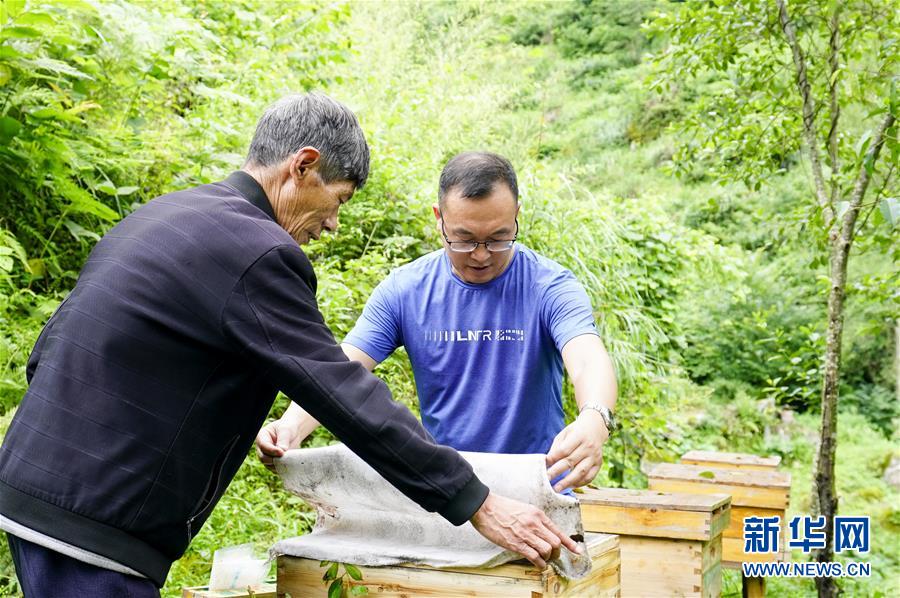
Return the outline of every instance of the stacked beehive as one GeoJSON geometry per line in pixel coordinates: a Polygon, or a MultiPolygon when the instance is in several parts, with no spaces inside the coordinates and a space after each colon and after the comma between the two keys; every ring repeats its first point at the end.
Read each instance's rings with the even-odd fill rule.
{"type": "Polygon", "coordinates": [[[586,489],[578,495],[585,530],[619,534],[620,545],[622,597],[665,596],[692,596],[711,597],[718,596],[721,590],[721,570],[722,532],[729,524],[730,500],[727,495],[711,496],[705,495],[605,488],[601,489],[586,489]]]}
{"type": "MultiPolygon", "coordinates": [[[[729,494],[732,499],[731,523],[723,533],[722,565],[727,567],[740,568],[742,562],[758,562],[781,561],[785,559],[785,518],[790,496],[790,474],[775,470],[781,459],[777,457],[760,457],[745,454],[692,451],[685,454],[680,464],[657,464],[648,471],[649,486],[651,490],[670,492],[685,492],[710,495],[729,494]],[[744,552],[744,519],[748,517],[768,517],[779,516],[780,526],[779,550],[774,553],[760,553],[744,552]]],[[[744,578],[744,595],[761,595],[764,591],[764,578],[744,578]]]]}

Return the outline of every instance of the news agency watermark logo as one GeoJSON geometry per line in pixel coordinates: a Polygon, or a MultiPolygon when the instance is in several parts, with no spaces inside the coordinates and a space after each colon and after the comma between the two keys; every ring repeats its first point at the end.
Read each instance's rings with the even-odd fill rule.
{"type": "MultiPolygon", "coordinates": [[[[818,562],[742,562],[744,575],[752,577],[868,577],[871,573],[870,563],[862,562],[841,563],[837,562],[822,563],[818,562]]],[[[776,555],[780,552],[781,516],[767,517],[746,517],[743,521],[744,553],[749,554],[763,555],[768,554],[776,555]]],[[[857,554],[867,554],[870,550],[870,524],[868,516],[836,516],[833,523],[834,549],[836,554],[853,550],[857,554]]],[[[827,521],[824,516],[812,517],[807,515],[793,517],[788,525],[790,536],[787,542],[787,548],[802,550],[806,555],[815,549],[825,549],[827,521]]]]}

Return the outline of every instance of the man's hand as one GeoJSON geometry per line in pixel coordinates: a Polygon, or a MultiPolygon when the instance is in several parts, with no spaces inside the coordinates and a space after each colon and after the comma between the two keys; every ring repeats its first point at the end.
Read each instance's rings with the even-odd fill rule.
{"type": "Polygon", "coordinates": [[[559,493],[568,488],[582,486],[592,481],[599,471],[602,461],[603,446],[609,434],[602,416],[593,409],[585,409],[576,419],[556,436],[546,458],[548,475],[551,480],[569,470],[568,474],[553,487],[559,493]]]}
{"type": "Polygon", "coordinates": [[[547,561],[558,556],[560,545],[564,546],[573,553],[580,554],[581,551],[576,542],[561,532],[543,511],[531,505],[497,495],[491,492],[479,510],[473,516],[470,521],[477,531],[497,545],[520,554],[542,570],[546,567],[547,561]]]}
{"type": "Polygon", "coordinates": [[[286,421],[282,418],[269,423],[261,429],[256,438],[256,452],[262,463],[269,469],[274,471],[273,458],[283,456],[286,451],[298,447],[305,436],[301,436],[297,423],[293,421],[286,421]]]}

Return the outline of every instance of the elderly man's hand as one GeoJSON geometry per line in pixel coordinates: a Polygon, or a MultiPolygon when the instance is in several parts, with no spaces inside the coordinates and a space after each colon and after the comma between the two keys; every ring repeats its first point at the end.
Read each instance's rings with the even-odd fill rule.
{"type": "Polygon", "coordinates": [[[581,552],[576,542],[561,532],[543,511],[531,505],[497,495],[491,492],[481,507],[470,520],[475,529],[485,537],[497,545],[520,554],[542,570],[546,567],[547,561],[558,556],[560,546],[564,546],[573,553],[581,552]]]}
{"type": "Polygon", "coordinates": [[[281,418],[268,424],[261,429],[256,438],[256,451],[259,458],[266,467],[274,471],[273,458],[283,456],[286,451],[298,447],[305,436],[301,432],[296,422],[291,419],[281,418]]]}
{"type": "Polygon", "coordinates": [[[554,490],[561,492],[568,488],[582,486],[591,482],[598,472],[602,463],[603,446],[609,434],[602,416],[593,409],[585,409],[575,420],[557,435],[546,458],[549,479],[554,479],[568,470],[568,474],[554,486],[554,490]]]}

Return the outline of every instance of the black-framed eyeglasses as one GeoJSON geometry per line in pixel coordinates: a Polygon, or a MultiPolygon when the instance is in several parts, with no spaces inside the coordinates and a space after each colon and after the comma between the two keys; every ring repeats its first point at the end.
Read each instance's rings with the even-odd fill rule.
{"type": "Polygon", "coordinates": [[[515,232],[513,238],[508,240],[494,240],[482,242],[472,241],[451,241],[446,234],[442,216],[441,218],[441,228],[442,234],[451,251],[462,253],[470,253],[475,251],[479,245],[484,245],[487,251],[494,253],[502,252],[510,250],[513,246],[517,238],[518,230],[518,223],[516,218],[515,223],[515,232]]]}

